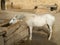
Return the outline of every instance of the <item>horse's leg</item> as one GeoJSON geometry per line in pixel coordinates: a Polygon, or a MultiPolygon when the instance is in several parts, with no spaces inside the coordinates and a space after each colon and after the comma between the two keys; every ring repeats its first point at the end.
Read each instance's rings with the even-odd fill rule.
{"type": "Polygon", "coordinates": [[[49,26],[50,30],[49,28],[50,34],[48,40],[50,40],[52,35],[52,26],[49,26]]]}
{"type": "Polygon", "coordinates": [[[30,31],[30,35],[29,40],[32,40],[32,26],[29,27],[30,31]]]}

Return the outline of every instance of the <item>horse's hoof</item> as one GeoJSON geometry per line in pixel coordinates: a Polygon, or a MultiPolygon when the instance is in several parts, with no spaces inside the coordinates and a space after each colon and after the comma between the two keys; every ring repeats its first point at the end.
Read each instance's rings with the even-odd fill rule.
{"type": "Polygon", "coordinates": [[[32,40],[32,38],[29,38],[29,40],[32,40]]]}
{"type": "Polygon", "coordinates": [[[51,38],[48,38],[49,41],[51,38]]]}

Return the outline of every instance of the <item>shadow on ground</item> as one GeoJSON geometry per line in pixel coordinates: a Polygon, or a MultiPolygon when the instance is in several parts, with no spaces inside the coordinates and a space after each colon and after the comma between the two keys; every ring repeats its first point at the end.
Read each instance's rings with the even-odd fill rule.
{"type": "Polygon", "coordinates": [[[48,41],[46,36],[45,35],[41,36],[43,35],[38,33],[33,33],[33,39],[31,41],[27,40],[28,41],[23,41],[19,44],[18,42],[19,45],[58,45],[56,43],[52,41],[48,41]]]}

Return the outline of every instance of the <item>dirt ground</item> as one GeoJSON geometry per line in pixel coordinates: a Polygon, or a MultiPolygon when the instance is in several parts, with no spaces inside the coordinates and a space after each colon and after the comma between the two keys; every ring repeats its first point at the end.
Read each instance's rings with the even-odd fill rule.
{"type": "MultiPolygon", "coordinates": [[[[60,23],[59,22],[60,22],[60,12],[55,14],[53,14],[56,17],[56,20],[55,20],[54,31],[53,31],[53,35],[51,41],[49,41],[47,40],[47,36],[46,35],[44,35],[43,36],[41,34],[33,32],[33,40],[32,41],[29,41],[28,40],[24,42],[22,41],[20,45],[60,45],[60,35],[59,34],[60,34],[60,23]]],[[[10,15],[11,16],[11,14],[7,14],[5,12],[2,14],[2,13],[0,13],[0,18],[7,18],[8,17],[9,18],[8,15],[10,15]],[[4,16],[2,15],[7,15],[7,17],[4,16]],[[4,13],[5,13],[5,14],[4,13]],[[2,16],[3,16],[3,17],[2,16]]],[[[10,12],[9,12],[10,13],[10,12]]],[[[20,42],[19,43],[20,43],[20,42]]]]}
{"type": "Polygon", "coordinates": [[[52,40],[58,44],[56,45],[60,45],[60,34],[59,36],[60,32],[60,12],[56,14],[55,15],[56,19],[54,29],[53,36],[54,40],[52,40]]]}

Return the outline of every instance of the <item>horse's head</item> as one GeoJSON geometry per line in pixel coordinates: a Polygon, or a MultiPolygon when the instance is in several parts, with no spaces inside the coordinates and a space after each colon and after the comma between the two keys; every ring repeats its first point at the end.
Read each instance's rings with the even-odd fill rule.
{"type": "Polygon", "coordinates": [[[9,23],[10,24],[14,24],[18,22],[20,20],[24,20],[22,19],[26,16],[17,15],[11,19],[9,23]]]}
{"type": "Polygon", "coordinates": [[[9,24],[14,24],[18,22],[18,19],[15,17],[14,17],[10,20],[9,24]]]}

